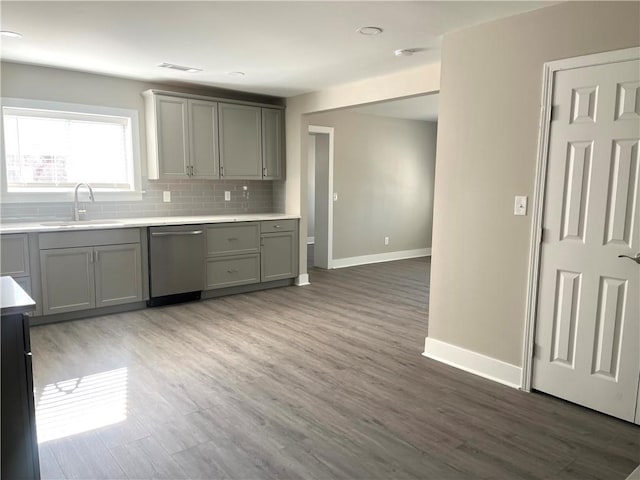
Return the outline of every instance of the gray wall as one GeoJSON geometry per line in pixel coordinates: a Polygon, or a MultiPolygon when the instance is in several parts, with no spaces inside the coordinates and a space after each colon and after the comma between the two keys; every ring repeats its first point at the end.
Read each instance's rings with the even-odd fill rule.
{"type": "Polygon", "coordinates": [[[434,171],[436,146],[436,123],[387,118],[344,111],[334,111],[308,115],[307,120],[310,125],[335,127],[334,164],[334,192],[338,192],[339,198],[334,204],[333,258],[337,259],[431,247],[432,211],[434,171]],[[390,236],[390,245],[384,246],[384,236],[390,236]]]}
{"type": "MultiPolygon", "coordinates": [[[[284,211],[284,182],[212,180],[150,181],[146,179],[146,147],[144,105],[141,92],[151,88],[274,104],[282,104],[280,99],[224,90],[193,86],[158,84],[80,72],[10,63],[0,63],[1,96],[98,105],[134,109],[139,112],[140,146],[143,179],[142,186],[146,193],[140,202],[99,202],[87,205],[89,218],[217,214],[258,213],[284,211]],[[162,193],[165,189],[172,192],[172,203],[162,203],[162,193]],[[231,191],[231,202],[224,202],[224,190],[231,191]],[[248,200],[241,187],[246,185],[249,190],[248,200]]],[[[49,203],[11,204],[2,202],[0,212],[3,221],[24,220],[31,218],[68,217],[71,211],[69,202],[49,203]]]]}
{"type": "Polygon", "coordinates": [[[330,141],[328,134],[315,134],[309,136],[314,138],[315,153],[314,164],[315,176],[314,198],[309,200],[315,203],[314,228],[315,235],[314,254],[314,265],[322,268],[328,268],[329,264],[329,255],[328,251],[329,233],[328,213],[329,197],[329,157],[330,141]]]}
{"type": "Polygon", "coordinates": [[[531,216],[517,217],[512,214],[514,195],[519,194],[532,198],[536,163],[543,62],[634,46],[640,43],[640,4],[635,2],[567,2],[521,15],[474,27],[445,36],[443,45],[435,195],[435,207],[429,317],[429,336],[515,365],[521,365],[527,282],[528,254],[530,246],[531,216]]]}
{"type": "Polygon", "coordinates": [[[314,237],[315,231],[315,168],[316,164],[315,153],[316,148],[315,135],[310,134],[308,140],[308,171],[307,194],[307,237],[314,237]]]}

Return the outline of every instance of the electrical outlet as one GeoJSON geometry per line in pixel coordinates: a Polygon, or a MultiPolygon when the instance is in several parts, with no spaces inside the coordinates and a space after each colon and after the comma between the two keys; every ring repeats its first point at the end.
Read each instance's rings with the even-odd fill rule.
{"type": "Polygon", "coordinates": [[[389,243],[390,241],[388,236],[385,236],[384,239],[384,245],[389,245],[389,243]]]}
{"type": "Polygon", "coordinates": [[[171,192],[169,191],[163,191],[163,202],[171,202],[171,192]]]}
{"type": "Polygon", "coordinates": [[[225,191],[224,193],[224,197],[225,201],[230,201],[231,199],[230,191],[225,191]]]}

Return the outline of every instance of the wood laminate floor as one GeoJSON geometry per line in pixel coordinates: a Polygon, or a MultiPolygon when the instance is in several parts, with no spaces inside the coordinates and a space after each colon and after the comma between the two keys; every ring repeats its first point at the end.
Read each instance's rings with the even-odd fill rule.
{"type": "Polygon", "coordinates": [[[625,479],[640,461],[640,430],[632,425],[542,394],[526,394],[421,357],[427,322],[429,261],[418,259],[328,271],[312,270],[310,286],[286,288],[32,328],[32,340],[41,462],[43,478],[294,479],[625,479]]]}

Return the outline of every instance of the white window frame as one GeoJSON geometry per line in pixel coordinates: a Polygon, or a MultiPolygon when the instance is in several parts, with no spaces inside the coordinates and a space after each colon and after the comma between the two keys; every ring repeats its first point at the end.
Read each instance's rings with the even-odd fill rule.
{"type": "MultiPolygon", "coordinates": [[[[141,158],[140,153],[140,141],[138,111],[134,109],[130,109],[70,103],[17,98],[0,98],[0,108],[24,108],[109,116],[128,117],[131,123],[131,131],[133,174],[133,183],[134,189],[130,191],[116,191],[98,188],[94,189],[96,201],[131,201],[142,200],[141,158]]],[[[9,192],[7,183],[4,134],[4,115],[0,110],[0,137],[2,148],[0,148],[0,194],[2,203],[28,203],[61,202],[73,201],[74,187],[62,187],[56,192],[9,192]]]]}

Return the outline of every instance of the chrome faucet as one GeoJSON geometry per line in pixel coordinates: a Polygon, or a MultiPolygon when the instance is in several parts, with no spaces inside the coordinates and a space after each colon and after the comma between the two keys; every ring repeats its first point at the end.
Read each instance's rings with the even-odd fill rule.
{"type": "Polygon", "coordinates": [[[78,196],[78,191],[81,186],[86,186],[89,192],[89,199],[93,202],[95,202],[93,191],[91,187],[88,183],[79,183],[75,185],[74,194],[74,221],[80,221],[80,215],[86,213],[86,209],[79,209],[78,196]]]}

